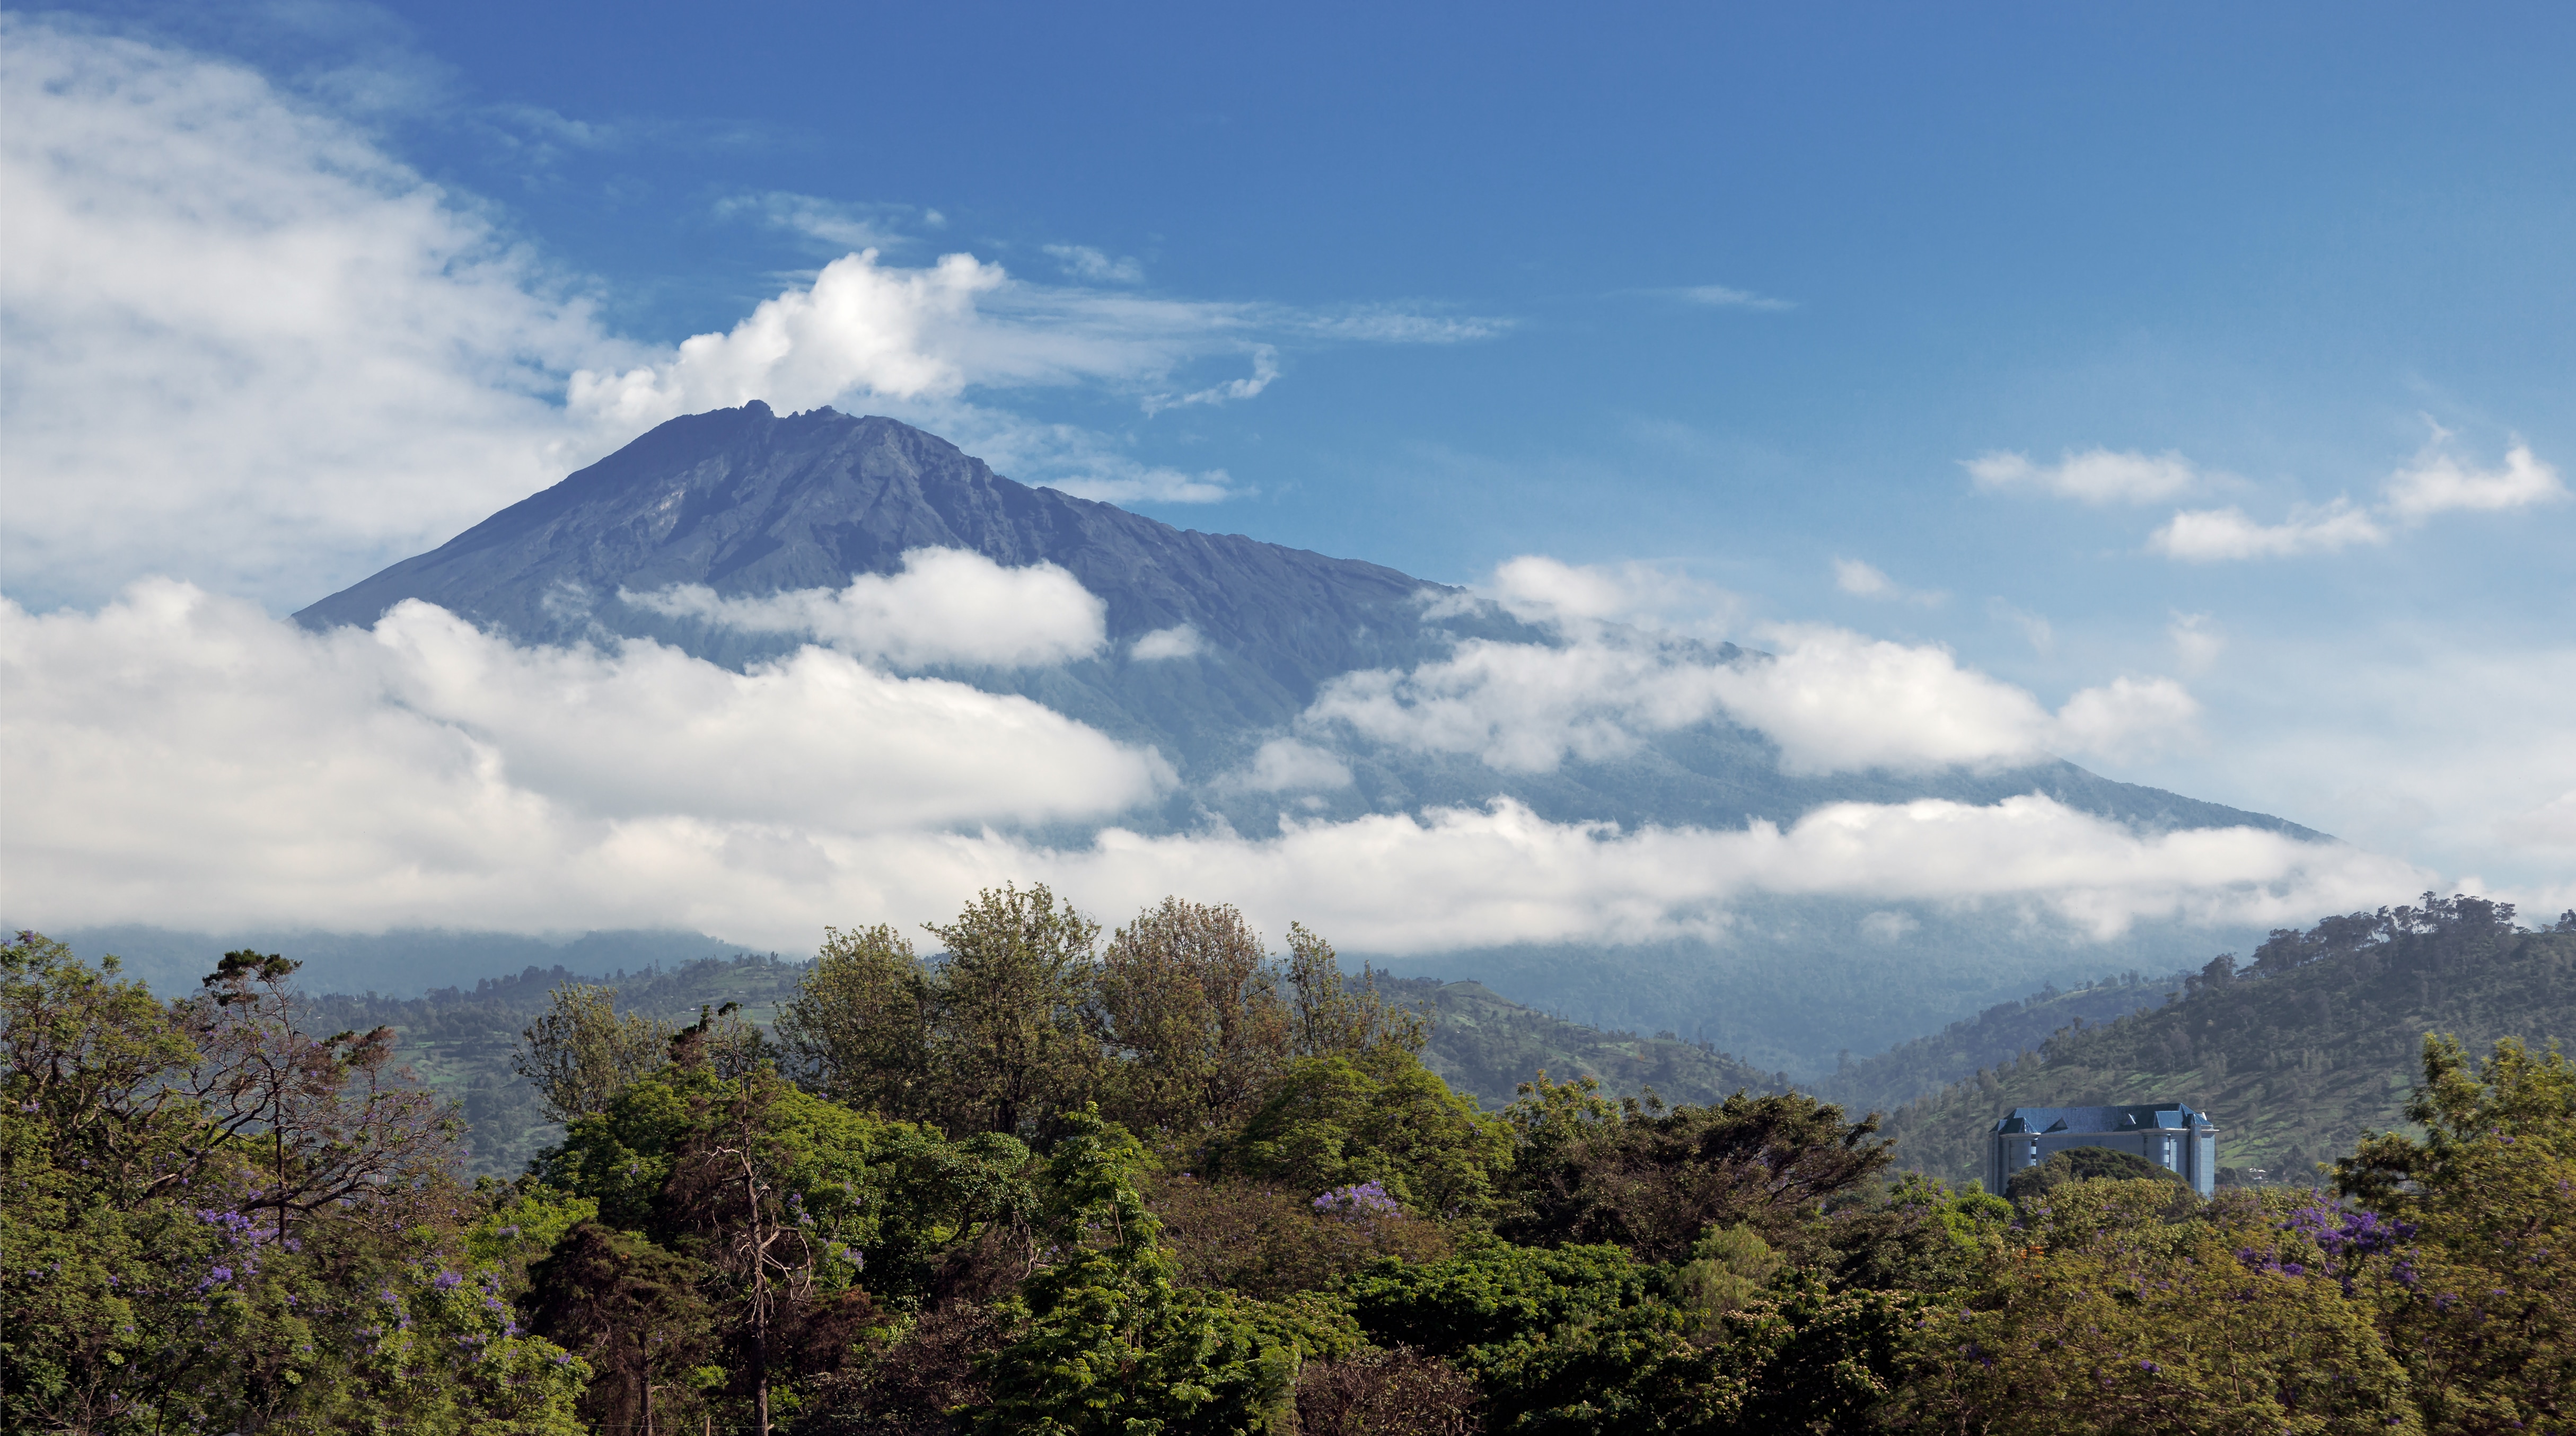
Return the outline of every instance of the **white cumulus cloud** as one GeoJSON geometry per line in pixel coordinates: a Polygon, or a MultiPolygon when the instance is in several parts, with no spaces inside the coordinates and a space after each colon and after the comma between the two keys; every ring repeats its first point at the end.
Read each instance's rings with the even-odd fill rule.
{"type": "Polygon", "coordinates": [[[2340,551],[2351,546],[2385,544],[2389,534],[2370,513],[2340,498],[2321,508],[2297,510],[2282,524],[2266,525],[2251,518],[2239,507],[2181,511],[2148,539],[2149,549],[2186,562],[2210,562],[2340,551]]]}
{"type": "Polygon", "coordinates": [[[892,575],[859,575],[846,588],[786,591],[757,598],[723,597],[703,585],[683,585],[647,593],[621,592],[623,601],[660,613],[753,632],[808,634],[840,650],[910,668],[949,664],[1009,667],[1046,666],[1092,655],[1106,644],[1105,605],[1066,570],[1049,562],[1009,569],[976,552],[943,548],[907,550],[902,571],[892,575]]]}
{"type": "MultiPolygon", "coordinates": [[[[313,634],[180,583],[153,580],[94,613],[33,614],[0,600],[0,778],[11,797],[0,830],[0,900],[17,920],[53,927],[140,921],[183,927],[420,925],[532,930],[676,923],[789,949],[808,944],[823,924],[936,918],[1001,879],[1047,881],[1097,913],[1128,912],[1174,891],[1237,903],[1272,931],[1299,917],[1355,950],[1412,954],[1507,942],[1626,941],[1718,930],[1729,902],[1752,893],[2022,905],[2107,937],[2144,918],[2270,925],[2421,889],[2419,870],[2351,849],[2242,828],[2142,835],[2033,795],[1986,807],[1946,802],[1829,804],[1791,824],[1722,831],[1547,822],[1518,804],[1283,825],[1275,835],[1099,833],[1057,846],[985,825],[1103,817],[1167,790],[1166,766],[1034,704],[934,680],[895,678],[824,648],[739,674],[642,642],[607,651],[516,648],[427,605],[405,604],[372,629],[313,634]]],[[[1249,777],[1286,791],[1348,781],[1334,757],[1284,738],[1257,754],[1249,777]]]]}
{"type": "Polygon", "coordinates": [[[2451,511],[2499,512],[2565,500],[2569,493],[2556,468],[2537,459],[2527,444],[2514,444],[2500,468],[2481,470],[2468,465],[2437,442],[2436,446],[2391,477],[2386,487],[2387,506],[2394,515],[2408,521],[2420,521],[2434,514],[2451,511]]]}
{"type": "Polygon", "coordinates": [[[1446,658],[1407,671],[1373,670],[1334,678],[1299,721],[1319,729],[1346,728],[1362,739],[1429,752],[1472,754],[1499,771],[1551,771],[1568,758],[1598,762],[1634,753],[1646,738],[1723,716],[1757,729],[1778,744],[1784,769],[1795,773],[2011,765],[2061,749],[2122,754],[2185,737],[2198,707],[2169,679],[2125,680],[2079,692],[2055,715],[2025,690],[1962,667],[1946,648],[1895,644],[1827,626],[1779,628],[1777,655],[1720,663],[1693,646],[1591,637],[1560,646],[1469,639],[1446,658]]]}
{"type": "Polygon", "coordinates": [[[1139,661],[1161,661],[1193,656],[1203,651],[1204,644],[1201,636],[1194,627],[1184,624],[1145,633],[1137,639],[1130,650],[1130,657],[1139,661]]]}
{"type": "MultiPolygon", "coordinates": [[[[1741,605],[1737,596],[1662,565],[1639,561],[1578,566],[1546,555],[1520,555],[1498,565],[1488,586],[1493,600],[1521,619],[1583,631],[1604,623],[1619,623],[1649,631],[1677,630],[1721,633],[1741,605]]],[[[1450,595],[1425,611],[1433,615],[1478,601],[1469,595],[1450,595]]]]}
{"type": "Polygon", "coordinates": [[[2200,482],[2199,472],[2187,458],[2170,451],[2158,455],[2096,448],[2079,452],[2067,451],[2055,465],[2037,463],[2018,452],[1993,451],[1962,462],[1978,488],[1988,490],[2030,489],[2093,504],[2159,502],[2188,492],[2200,482]]]}

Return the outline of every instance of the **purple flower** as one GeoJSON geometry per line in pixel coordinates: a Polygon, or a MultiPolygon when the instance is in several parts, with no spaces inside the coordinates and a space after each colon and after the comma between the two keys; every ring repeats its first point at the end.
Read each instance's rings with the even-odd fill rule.
{"type": "Polygon", "coordinates": [[[1365,1183],[1341,1187],[1325,1192],[1314,1199],[1313,1206],[1318,1213],[1347,1219],[1397,1215],[1401,1204],[1385,1190],[1380,1182],[1372,1180],[1365,1183]]]}
{"type": "Polygon", "coordinates": [[[463,1283],[462,1275],[451,1271],[442,1270],[434,1280],[433,1284],[440,1292],[451,1291],[463,1283]]]}

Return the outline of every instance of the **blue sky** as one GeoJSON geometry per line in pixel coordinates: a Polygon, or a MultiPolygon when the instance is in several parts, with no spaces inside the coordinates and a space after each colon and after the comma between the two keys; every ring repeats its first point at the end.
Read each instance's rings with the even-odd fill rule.
{"type": "MultiPolygon", "coordinates": [[[[1954,654],[2052,708],[2117,678],[2182,684],[2197,714],[2172,741],[2085,760],[2110,774],[2296,818],[2455,882],[2576,903],[2576,514],[2564,477],[2576,454],[2576,18],[2548,5],[1809,7],[1295,7],[501,5],[102,6],[11,13],[56,79],[123,42],[88,120],[33,130],[66,194],[62,234],[138,236],[136,255],[206,253],[178,206],[146,214],[154,147],[191,132],[232,150],[271,234],[325,221],[433,256],[389,280],[384,313],[454,317],[404,372],[362,396],[366,317],[343,287],[303,317],[215,303],[165,323],[130,286],[83,310],[79,259],[21,261],[9,336],[15,487],[7,594],[30,610],[95,609],[130,580],[163,573],[284,612],[446,534],[619,440],[615,408],[565,403],[574,371],[666,373],[681,339],[726,332],[861,247],[881,274],[919,275],[952,253],[986,267],[942,380],[853,379],[831,402],[922,421],[1021,477],[1112,496],[1153,514],[1481,585],[1520,554],[1667,578],[1660,617],[1761,642],[1781,624],[1829,624],[1954,654]],[[262,434],[343,423],[221,485],[187,476],[219,431],[158,419],[256,371],[262,434]],[[156,65],[237,77],[198,122],[102,120],[156,65]],[[204,372],[98,357],[167,329],[207,355],[204,372]],[[433,457],[361,474],[368,435],[407,446],[433,457]],[[147,535],[133,512],[167,500],[176,519],[147,535]],[[292,364],[260,347],[292,329],[292,364]]],[[[7,99],[23,122],[43,96],[21,79],[7,99]]],[[[208,173],[172,147],[169,177],[208,173]]]]}

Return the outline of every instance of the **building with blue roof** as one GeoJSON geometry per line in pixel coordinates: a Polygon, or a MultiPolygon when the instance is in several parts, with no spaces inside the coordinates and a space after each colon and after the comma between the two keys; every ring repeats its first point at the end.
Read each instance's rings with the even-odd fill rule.
{"type": "Polygon", "coordinates": [[[2203,1198],[2214,1193],[2217,1168],[2216,1127],[2207,1115],[2178,1102],[2146,1105],[2048,1108],[2017,1107],[1992,1126],[1986,1173],[1989,1191],[2003,1193],[2013,1173],[2044,1163],[2057,1152],[2076,1147],[2102,1147],[2134,1154],[2175,1172],[2203,1198]]]}

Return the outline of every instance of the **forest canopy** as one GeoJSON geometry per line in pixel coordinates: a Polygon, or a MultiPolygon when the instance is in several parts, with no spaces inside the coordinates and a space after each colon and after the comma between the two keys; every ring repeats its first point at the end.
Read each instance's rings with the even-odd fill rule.
{"type": "MultiPolygon", "coordinates": [[[[2224,1189],[2207,1201],[2165,1175],[2070,1159],[1996,1194],[1899,1169],[1878,1118],[1789,1090],[1674,1105],[1532,1071],[1514,1102],[1489,1112],[1423,1064],[1427,1020],[1302,927],[1274,954],[1233,909],[1170,899],[1109,930],[1041,888],[1002,887],[931,930],[928,956],[889,927],[831,932],[764,1025],[712,1001],[689,1023],[634,1013],[606,985],[563,982],[521,1036],[517,1062],[562,1127],[519,1175],[463,1179],[460,1112],[402,1072],[388,1028],[324,1032],[284,956],[226,953],[197,992],[172,1002],[33,933],[0,948],[8,1175],[0,1216],[0,1425],[31,1431],[1210,1433],[1961,1431],[2496,1431],[2564,1428],[2576,1355],[2564,1293],[2576,1286],[2576,1073],[2556,1050],[2425,1040],[2405,1121],[2355,1140],[2314,1188],[2224,1189]]],[[[2270,954],[2284,974],[2328,959],[2270,954]]]]}

